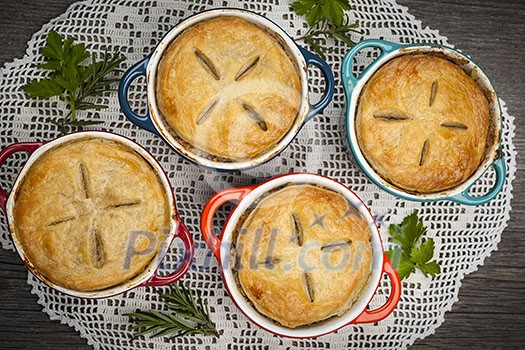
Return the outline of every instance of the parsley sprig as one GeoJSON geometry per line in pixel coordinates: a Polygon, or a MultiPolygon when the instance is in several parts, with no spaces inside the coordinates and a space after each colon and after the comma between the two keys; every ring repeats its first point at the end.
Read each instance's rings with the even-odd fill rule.
{"type": "Polygon", "coordinates": [[[197,300],[188,285],[174,283],[170,286],[170,293],[159,293],[165,304],[173,313],[166,313],[153,310],[147,311],[137,311],[133,313],[123,314],[131,318],[137,325],[132,328],[132,331],[142,330],[133,334],[135,338],[148,334],[152,334],[152,337],[159,337],[163,336],[178,337],[189,335],[199,334],[219,337],[219,334],[213,321],[211,320],[207,303],[197,296],[197,300]]]}
{"type": "Polygon", "coordinates": [[[432,260],[434,253],[435,245],[432,238],[422,239],[427,230],[423,223],[418,217],[416,211],[403,219],[402,224],[390,224],[389,231],[392,241],[398,244],[397,248],[389,249],[386,253],[396,268],[399,274],[401,279],[408,278],[412,272],[418,269],[426,276],[436,276],[440,271],[440,265],[436,260],[432,260]]]}
{"type": "Polygon", "coordinates": [[[39,80],[35,79],[23,86],[23,90],[32,98],[46,100],[56,96],[69,106],[69,113],[58,120],[47,119],[48,121],[56,125],[62,133],[67,133],[67,126],[86,126],[100,124],[102,120],[79,120],[77,117],[80,110],[101,110],[108,106],[91,102],[93,97],[102,95],[108,91],[115,91],[111,86],[119,80],[115,75],[122,72],[118,68],[125,59],[125,57],[116,52],[112,54],[104,53],[101,60],[97,60],[95,54],[90,54],[83,43],[75,44],[73,37],[64,39],[56,31],[50,31],[47,36],[46,43],[40,50],[40,54],[44,57],[44,62],[35,66],[50,72],[47,77],[39,80]]]}
{"type": "Polygon", "coordinates": [[[325,58],[325,53],[333,49],[325,47],[325,39],[330,37],[341,40],[351,48],[355,43],[350,36],[351,32],[358,32],[356,23],[351,23],[349,16],[344,12],[352,9],[349,0],[296,0],[291,5],[292,9],[300,16],[305,16],[309,27],[308,31],[301,37],[296,40],[303,40],[312,47],[313,50],[322,57],[325,58]]]}

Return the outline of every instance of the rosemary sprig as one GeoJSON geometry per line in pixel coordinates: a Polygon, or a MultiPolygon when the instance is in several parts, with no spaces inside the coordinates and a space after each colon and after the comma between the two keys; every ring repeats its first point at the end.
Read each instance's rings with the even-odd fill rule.
{"type": "Polygon", "coordinates": [[[344,12],[352,9],[348,0],[296,0],[291,5],[292,8],[298,15],[306,17],[309,28],[307,32],[295,40],[303,40],[312,47],[317,54],[324,58],[326,52],[330,52],[334,49],[324,46],[326,38],[333,38],[344,42],[347,46],[352,47],[355,43],[350,36],[351,32],[361,33],[356,29],[358,24],[350,22],[350,17],[344,12]]]}
{"type": "Polygon", "coordinates": [[[133,313],[123,314],[138,324],[130,329],[134,332],[133,337],[135,338],[149,334],[153,337],[169,336],[170,337],[179,337],[188,335],[199,334],[219,337],[219,334],[213,321],[211,320],[207,303],[200,298],[197,293],[197,299],[187,284],[179,283],[171,284],[169,293],[159,293],[165,304],[173,313],[160,312],[155,310],[143,311],[139,310],[133,313]]]}
{"type": "Polygon", "coordinates": [[[77,120],[78,110],[100,110],[108,107],[105,105],[89,102],[89,98],[101,95],[108,91],[114,91],[112,85],[118,81],[115,74],[123,72],[118,68],[125,59],[125,57],[116,52],[111,55],[106,52],[98,62],[95,55],[88,52],[84,44],[75,44],[72,38],[63,39],[56,31],[50,31],[47,36],[45,47],[40,48],[40,52],[45,62],[36,67],[50,71],[47,77],[39,80],[33,79],[22,88],[32,98],[45,100],[56,96],[69,106],[69,113],[58,120],[49,119],[47,120],[57,126],[62,133],[67,133],[67,126],[75,126],[79,127],[100,124],[102,120],[77,120]]]}

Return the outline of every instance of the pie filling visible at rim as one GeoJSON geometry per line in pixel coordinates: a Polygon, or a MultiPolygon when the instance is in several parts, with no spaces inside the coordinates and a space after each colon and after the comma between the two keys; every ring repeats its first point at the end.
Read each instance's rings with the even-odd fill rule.
{"type": "Polygon", "coordinates": [[[145,270],[156,255],[170,230],[171,220],[171,210],[165,189],[155,170],[141,155],[128,146],[120,142],[94,137],[69,141],[58,145],[46,151],[32,165],[18,187],[14,197],[12,229],[35,272],[56,284],[75,291],[90,291],[101,290],[130,281],[145,270]]]}
{"type": "Polygon", "coordinates": [[[469,76],[462,68],[441,54],[429,53],[425,54],[415,53],[397,57],[389,61],[374,73],[362,90],[358,100],[356,115],[356,134],[359,146],[368,163],[381,177],[403,191],[416,194],[435,193],[451,189],[467,181],[483,162],[495,141],[493,116],[489,104],[490,99],[474,79],[469,76]]]}
{"type": "Polygon", "coordinates": [[[240,218],[232,238],[232,270],[240,291],[259,312],[283,326],[291,328],[309,325],[348,312],[366,285],[370,275],[373,254],[370,239],[371,233],[365,218],[341,194],[317,185],[307,184],[289,184],[270,191],[257,200],[240,218]]]}
{"type": "Polygon", "coordinates": [[[164,52],[158,65],[155,80],[157,105],[160,112],[161,122],[186,150],[215,161],[234,162],[249,160],[271,151],[294,126],[301,104],[301,83],[297,65],[278,38],[259,26],[241,18],[224,16],[203,21],[192,25],[175,38],[164,52]]]}

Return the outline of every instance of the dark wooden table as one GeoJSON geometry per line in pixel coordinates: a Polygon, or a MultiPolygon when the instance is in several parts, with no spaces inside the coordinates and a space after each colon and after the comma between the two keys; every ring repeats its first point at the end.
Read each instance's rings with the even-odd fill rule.
{"type": "MultiPolygon", "coordinates": [[[[525,86],[524,82],[525,50],[525,0],[455,0],[439,1],[417,0],[397,0],[401,4],[408,6],[411,12],[426,25],[438,30],[457,47],[470,54],[484,69],[491,78],[501,98],[505,100],[510,114],[516,117],[516,135],[514,142],[518,150],[518,172],[514,183],[511,218],[496,252],[486,259],[484,266],[464,279],[460,291],[459,300],[446,315],[446,321],[433,336],[417,341],[410,349],[454,349],[458,348],[495,349],[525,349],[525,219],[522,215],[525,211],[525,176],[523,165],[525,150],[525,86]]],[[[0,249],[0,349],[91,349],[86,343],[72,328],[50,320],[41,310],[27,283],[27,272],[16,253],[0,249]]],[[[74,0],[0,0],[0,65],[24,55],[27,41],[45,23],[64,12],[74,0]]]]}

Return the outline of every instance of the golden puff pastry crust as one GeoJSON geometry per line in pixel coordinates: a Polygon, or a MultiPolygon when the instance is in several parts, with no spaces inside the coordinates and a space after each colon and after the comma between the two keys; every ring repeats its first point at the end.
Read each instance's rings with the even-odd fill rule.
{"type": "Polygon", "coordinates": [[[20,242],[30,262],[38,272],[56,284],[77,291],[95,291],[122,284],[141,273],[156,255],[170,227],[170,208],[163,185],[148,162],[128,146],[115,141],[97,138],[68,141],[49,150],[36,160],[22,181],[15,196],[13,231],[20,242]]]}
{"type": "Polygon", "coordinates": [[[442,57],[432,54],[407,54],[390,61],[377,71],[363,89],[358,104],[356,119],[356,131],[359,147],[369,163],[382,178],[406,191],[420,193],[430,193],[442,191],[456,186],[462,183],[472,175],[484,159],[490,123],[489,104],[483,92],[473,79],[456,64],[442,57]]]}
{"type": "Polygon", "coordinates": [[[349,310],[366,284],[371,273],[372,251],[370,240],[371,233],[364,217],[340,194],[318,186],[306,184],[284,186],[261,200],[238,227],[236,240],[237,272],[239,283],[246,296],[259,312],[286,327],[293,328],[310,324],[343,314],[349,310]]]}
{"type": "Polygon", "coordinates": [[[251,159],[267,151],[282,139],[294,124],[301,103],[301,82],[296,67],[279,42],[263,29],[243,19],[232,17],[221,17],[198,23],[187,29],[172,42],[160,61],[156,78],[156,98],[161,114],[175,136],[195,151],[210,158],[231,161],[239,161],[251,159]]]}

